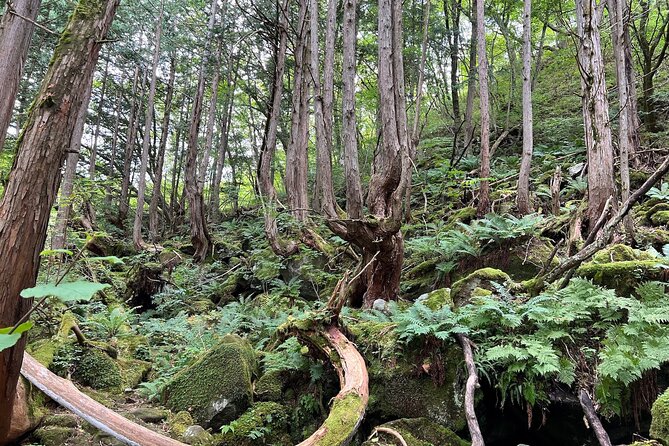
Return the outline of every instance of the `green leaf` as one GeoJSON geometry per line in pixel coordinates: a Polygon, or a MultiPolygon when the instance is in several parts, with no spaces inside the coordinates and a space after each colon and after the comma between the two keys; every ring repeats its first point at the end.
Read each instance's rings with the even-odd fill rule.
{"type": "Polygon", "coordinates": [[[62,283],[58,285],[51,283],[38,285],[32,288],[25,289],[20,293],[21,297],[28,298],[39,298],[47,296],[53,296],[64,302],[78,301],[79,300],[89,301],[97,292],[110,286],[106,284],[102,284],[85,281],[76,281],[74,282],[62,283]]]}
{"type": "Polygon", "coordinates": [[[125,263],[119,258],[115,256],[105,256],[103,257],[89,257],[84,259],[87,261],[95,261],[106,262],[112,264],[121,264],[125,263]]]}
{"type": "Polygon", "coordinates": [[[47,249],[49,250],[44,250],[40,252],[40,256],[44,257],[48,257],[53,255],[62,254],[70,256],[74,255],[73,254],[73,252],[69,250],[65,249],[47,249]]]}
{"type": "Polygon", "coordinates": [[[23,333],[33,327],[33,322],[25,322],[17,327],[15,331],[11,335],[9,333],[13,327],[9,327],[0,329],[0,351],[13,347],[19,340],[22,334],[23,333]]]}

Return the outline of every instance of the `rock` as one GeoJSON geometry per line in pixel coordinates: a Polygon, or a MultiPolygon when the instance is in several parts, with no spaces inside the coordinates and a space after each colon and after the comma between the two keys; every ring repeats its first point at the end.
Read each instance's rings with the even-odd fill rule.
{"type": "Polygon", "coordinates": [[[213,439],[213,436],[202,427],[198,425],[192,425],[187,428],[182,435],[182,439],[184,442],[192,445],[208,443],[213,439]]]}
{"type": "MultiPolygon", "coordinates": [[[[463,440],[450,430],[439,424],[425,418],[410,418],[406,419],[400,419],[383,424],[379,427],[391,429],[399,433],[406,442],[408,446],[468,446],[469,442],[463,440]]],[[[362,446],[394,446],[398,444],[398,440],[395,436],[385,433],[379,433],[377,442],[373,439],[363,443],[362,446]]]]}
{"type": "Polygon", "coordinates": [[[669,390],[668,390],[661,394],[653,404],[651,409],[652,419],[650,429],[650,437],[654,439],[658,440],[664,444],[669,444],[669,390]]]}
{"type": "Polygon", "coordinates": [[[147,423],[159,423],[166,419],[170,413],[170,412],[164,409],[155,408],[147,407],[140,407],[135,409],[134,409],[127,414],[131,415],[131,416],[147,423]]]}
{"type": "Polygon", "coordinates": [[[494,291],[493,283],[505,284],[511,282],[509,275],[500,270],[492,268],[483,268],[473,272],[466,277],[454,283],[451,289],[450,295],[453,301],[455,306],[459,307],[468,303],[477,288],[494,291]]]}
{"type": "Polygon", "coordinates": [[[45,426],[55,426],[73,428],[77,428],[79,425],[79,419],[76,415],[67,413],[61,413],[48,416],[43,420],[42,425],[45,426]]]}
{"type": "Polygon", "coordinates": [[[63,446],[73,433],[71,428],[55,426],[47,426],[36,430],[35,433],[36,438],[40,441],[43,446],[63,446]]]}
{"type": "Polygon", "coordinates": [[[120,368],[115,361],[106,354],[96,349],[86,349],[82,354],[76,365],[75,370],[72,376],[75,380],[94,389],[102,389],[120,391],[123,381],[120,368]]]}
{"type": "Polygon", "coordinates": [[[182,411],[168,417],[168,425],[170,428],[170,432],[177,437],[181,437],[189,426],[193,425],[194,421],[192,417],[188,411],[182,411]]]}
{"type": "Polygon", "coordinates": [[[125,443],[110,435],[104,432],[100,431],[94,435],[95,443],[96,444],[107,446],[126,446],[126,443],[125,443]]]}
{"type": "Polygon", "coordinates": [[[290,437],[287,433],[289,417],[286,407],[278,403],[272,402],[260,402],[255,404],[241,416],[230,424],[230,429],[222,428],[222,433],[214,436],[213,444],[217,446],[252,446],[260,444],[267,444],[275,446],[289,446],[293,444],[290,437]]]}
{"type": "Polygon", "coordinates": [[[451,297],[451,289],[447,288],[442,288],[433,291],[429,293],[425,294],[418,298],[418,301],[422,302],[429,308],[434,311],[435,311],[447,305],[450,307],[453,307],[453,301],[451,297]]]}
{"type": "Polygon", "coordinates": [[[372,307],[374,310],[381,311],[385,311],[387,307],[387,302],[383,299],[375,299],[373,303],[372,307]]]}
{"type": "Polygon", "coordinates": [[[272,370],[262,375],[255,384],[255,394],[259,401],[277,401],[275,402],[281,401],[284,381],[282,377],[282,372],[278,370],[272,370]]]}
{"type": "Polygon", "coordinates": [[[568,173],[570,177],[575,177],[580,174],[585,166],[585,163],[581,162],[574,165],[568,168],[568,173]]]}
{"type": "Polygon", "coordinates": [[[252,376],[257,366],[255,352],[249,342],[237,336],[225,336],[220,344],[205,354],[193,364],[179,372],[165,387],[161,400],[173,411],[189,411],[197,423],[206,428],[218,429],[222,425],[235,419],[248,407],[252,400],[252,376]]]}

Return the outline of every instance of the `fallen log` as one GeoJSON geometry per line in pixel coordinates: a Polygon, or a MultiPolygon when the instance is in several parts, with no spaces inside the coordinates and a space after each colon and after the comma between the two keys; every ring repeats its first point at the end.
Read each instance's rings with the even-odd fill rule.
{"type": "Polygon", "coordinates": [[[478,376],[474,358],[471,340],[463,334],[456,334],[455,336],[459,342],[463,350],[468,376],[465,393],[465,406],[466,418],[470,435],[472,439],[472,446],[484,446],[484,441],[475,411],[475,390],[479,387],[478,376]]]}
{"type": "Polygon", "coordinates": [[[59,377],[43,366],[30,355],[25,353],[21,370],[21,374],[29,381],[58,404],[71,411],[99,429],[128,445],[135,446],[188,446],[180,442],[160,434],[129,420],[94,400],[77,389],[71,381],[59,377]]]}

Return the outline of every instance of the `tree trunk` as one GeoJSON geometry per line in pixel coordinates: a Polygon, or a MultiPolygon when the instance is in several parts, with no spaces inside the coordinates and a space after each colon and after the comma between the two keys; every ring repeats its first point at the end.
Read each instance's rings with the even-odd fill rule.
{"type": "Polygon", "coordinates": [[[459,28],[462,3],[461,0],[450,0],[450,3],[444,0],[444,8],[446,32],[447,38],[449,45],[450,65],[451,99],[454,122],[453,128],[455,138],[457,138],[460,130],[461,121],[460,110],[459,85],[459,77],[458,73],[459,63],[460,30],[459,28]]]}
{"type": "Polygon", "coordinates": [[[188,139],[188,150],[186,156],[186,163],[184,179],[185,191],[189,205],[191,241],[195,249],[194,260],[199,263],[204,260],[208,253],[211,241],[206,221],[203,195],[198,183],[197,169],[198,138],[201,121],[206,78],[205,73],[210,55],[210,48],[208,43],[211,39],[216,20],[217,0],[212,0],[208,26],[209,38],[205,47],[199,72],[197,89],[192,108],[188,139]]]}
{"type": "Polygon", "coordinates": [[[128,129],[124,154],[123,175],[119,203],[119,225],[125,228],[125,222],[129,209],[129,193],[131,178],[131,172],[132,160],[134,153],[134,147],[140,116],[140,111],[142,107],[142,97],[139,96],[143,93],[146,78],[140,71],[139,65],[136,65],[133,85],[132,102],[128,122],[128,129]],[[141,84],[139,88],[139,94],[136,87],[140,74],[141,76],[141,84]]]}
{"type": "Polygon", "coordinates": [[[144,243],[142,235],[142,223],[144,211],[147,169],[151,133],[154,117],[154,108],[157,77],[157,70],[160,58],[163,14],[163,2],[161,1],[159,14],[156,25],[154,49],[150,84],[145,117],[143,140],[142,148],[140,169],[138,183],[137,204],[134,221],[133,230],[133,242],[136,249],[144,249],[144,243]]]}
{"type": "MultiPolygon", "coordinates": [[[[612,38],[616,68],[619,105],[619,140],[618,144],[620,159],[621,196],[623,203],[630,197],[630,177],[629,166],[630,154],[634,152],[634,137],[633,133],[634,123],[629,121],[631,117],[628,111],[628,105],[636,99],[630,96],[629,80],[625,46],[627,41],[625,37],[625,23],[624,4],[625,0],[609,0],[608,6],[612,25],[612,38]]],[[[632,240],[634,236],[633,221],[629,215],[624,218],[624,226],[627,234],[632,240]]]]}
{"type": "MultiPolygon", "coordinates": [[[[72,138],[82,107],[87,107],[93,75],[100,49],[118,6],[119,0],[83,0],[75,9],[56,49],[47,73],[19,140],[17,155],[0,206],[0,252],[4,253],[0,267],[0,326],[7,327],[16,323],[32,304],[31,300],[17,297],[22,289],[34,286],[39,265],[40,253],[44,246],[50,212],[56,197],[61,177],[61,170],[68,148],[74,145],[72,138]]],[[[0,443],[6,437],[11,419],[15,391],[23,356],[25,336],[16,346],[0,353],[0,443]]]]}
{"type": "Polygon", "coordinates": [[[107,183],[105,187],[105,206],[108,212],[111,207],[112,199],[111,180],[116,177],[115,172],[115,162],[117,154],[118,136],[120,124],[120,117],[121,97],[120,93],[117,93],[115,107],[115,120],[112,138],[112,142],[110,152],[110,156],[108,164],[107,183]]]}
{"type": "Polygon", "coordinates": [[[469,55],[466,104],[465,115],[465,136],[464,141],[465,153],[471,153],[471,147],[474,136],[474,125],[473,121],[474,103],[476,84],[476,78],[475,74],[476,70],[477,52],[477,35],[475,31],[478,27],[477,12],[474,4],[472,1],[471,22],[472,31],[470,40],[469,55]]]}
{"type": "Polygon", "coordinates": [[[7,10],[0,18],[0,59],[0,79],[2,79],[2,88],[0,88],[0,153],[3,148],[8,128],[10,124],[14,105],[25,62],[27,56],[34,27],[32,23],[21,18],[18,15],[34,21],[36,19],[42,0],[14,0],[6,5],[7,10]]]}
{"type": "Polygon", "coordinates": [[[217,108],[219,84],[220,82],[221,55],[221,43],[219,40],[216,52],[214,72],[211,84],[211,91],[205,136],[205,144],[200,161],[198,172],[198,185],[201,194],[204,194],[204,188],[206,181],[206,177],[209,165],[210,157],[213,145],[213,139],[217,108]]]}
{"type": "Polygon", "coordinates": [[[357,136],[355,109],[356,49],[357,22],[356,13],[356,0],[342,0],[344,9],[342,35],[343,40],[342,109],[342,139],[344,158],[344,166],[346,182],[346,210],[350,218],[357,219],[362,217],[362,190],[358,157],[357,136]]]}
{"type": "Polygon", "coordinates": [[[523,147],[517,192],[517,203],[518,212],[522,215],[530,213],[531,209],[529,193],[529,185],[531,165],[533,149],[533,122],[532,99],[532,50],[531,39],[532,35],[531,24],[531,0],[524,0],[523,25],[523,95],[522,99],[523,105],[523,147]]]}
{"type": "Polygon", "coordinates": [[[488,179],[490,175],[490,117],[489,102],[488,79],[488,67],[486,49],[485,29],[484,0],[476,0],[477,23],[476,30],[479,61],[478,69],[481,123],[480,173],[481,185],[480,183],[477,211],[477,216],[482,217],[490,211],[490,189],[488,179]]]}
{"type": "MultiPolygon", "coordinates": [[[[176,57],[173,52],[170,59],[170,71],[169,78],[164,106],[164,114],[161,129],[161,136],[155,172],[155,178],[149,210],[149,232],[152,242],[156,243],[159,237],[159,229],[158,206],[160,202],[164,203],[165,200],[161,191],[163,170],[166,148],[169,137],[170,121],[171,117],[176,67],[176,57]]],[[[163,212],[166,213],[166,206],[163,206],[163,212]]]]}
{"type": "Polygon", "coordinates": [[[615,182],[613,162],[613,150],[611,132],[609,121],[609,108],[605,77],[603,56],[601,51],[600,32],[599,28],[601,21],[603,4],[592,0],[577,0],[576,4],[577,26],[579,39],[578,46],[578,57],[581,74],[583,115],[584,115],[585,142],[587,150],[588,170],[588,207],[587,214],[590,230],[601,214],[607,201],[612,197],[615,204],[615,182]]]}
{"type": "Polygon", "coordinates": [[[89,179],[94,182],[96,168],[97,146],[100,130],[101,117],[103,109],[106,91],[109,63],[109,59],[106,60],[102,83],[102,87],[96,120],[95,129],[91,150],[89,164],[89,179]]]}

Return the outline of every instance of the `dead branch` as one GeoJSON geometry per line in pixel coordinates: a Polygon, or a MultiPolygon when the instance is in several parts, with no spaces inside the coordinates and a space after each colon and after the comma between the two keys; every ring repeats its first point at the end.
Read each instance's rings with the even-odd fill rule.
{"type": "Polygon", "coordinates": [[[593,430],[598,440],[600,446],[612,446],[610,439],[601,422],[597,414],[592,401],[588,393],[585,389],[581,389],[579,393],[579,401],[584,412],[589,425],[593,430]]]}
{"type": "Polygon", "coordinates": [[[465,411],[468,427],[472,441],[472,446],[484,446],[484,442],[483,438],[475,411],[474,403],[475,399],[475,390],[479,387],[477,370],[475,364],[471,341],[466,335],[458,333],[455,336],[458,340],[464,352],[465,362],[468,373],[468,377],[465,390],[465,411]]]}
{"type": "Polygon", "coordinates": [[[375,427],[370,437],[371,439],[375,434],[380,433],[385,433],[393,436],[399,441],[401,446],[408,446],[407,442],[405,440],[401,434],[397,431],[393,429],[385,427],[375,427]]]}

